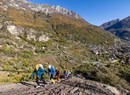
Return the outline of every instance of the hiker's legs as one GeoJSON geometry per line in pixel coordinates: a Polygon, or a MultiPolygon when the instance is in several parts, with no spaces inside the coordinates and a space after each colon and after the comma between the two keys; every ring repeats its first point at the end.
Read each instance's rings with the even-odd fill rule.
{"type": "Polygon", "coordinates": [[[37,75],[36,80],[37,85],[40,85],[39,81],[39,77],[37,75]]]}
{"type": "Polygon", "coordinates": [[[69,78],[68,77],[68,74],[65,74],[65,79],[69,78]]]}
{"type": "Polygon", "coordinates": [[[60,81],[60,76],[57,76],[57,80],[60,81]]]}
{"type": "Polygon", "coordinates": [[[57,74],[56,78],[59,82],[60,80],[60,76],[58,75],[57,74]]]}
{"type": "Polygon", "coordinates": [[[41,75],[41,80],[43,83],[44,85],[46,83],[44,78],[44,74],[41,75]]]}
{"type": "Polygon", "coordinates": [[[53,79],[53,74],[50,75],[50,80],[53,79]]]}

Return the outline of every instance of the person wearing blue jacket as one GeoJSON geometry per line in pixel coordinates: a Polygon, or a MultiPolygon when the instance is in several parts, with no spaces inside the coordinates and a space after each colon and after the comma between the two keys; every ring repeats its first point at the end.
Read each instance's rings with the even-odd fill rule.
{"type": "Polygon", "coordinates": [[[46,73],[48,72],[44,69],[42,64],[39,64],[39,67],[33,71],[30,77],[30,78],[34,77],[35,73],[36,75],[36,82],[38,85],[39,88],[40,86],[39,80],[43,80],[41,81],[45,84],[46,83],[44,79],[44,75],[45,71],[46,73]]]}
{"type": "Polygon", "coordinates": [[[53,65],[49,65],[48,67],[48,71],[50,75],[50,80],[54,78],[55,72],[55,67],[53,65]]]}

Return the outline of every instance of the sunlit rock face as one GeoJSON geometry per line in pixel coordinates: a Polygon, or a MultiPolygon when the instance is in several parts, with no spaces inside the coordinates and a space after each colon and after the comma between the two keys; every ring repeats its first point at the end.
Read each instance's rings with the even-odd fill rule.
{"type": "Polygon", "coordinates": [[[26,0],[11,0],[7,1],[9,0],[4,0],[2,4],[1,3],[1,7],[5,10],[10,6],[10,7],[14,7],[18,9],[22,9],[27,10],[38,12],[39,11],[45,12],[47,14],[59,13],[65,15],[79,19],[81,18],[79,15],[65,8],[62,8],[62,7],[58,5],[56,6],[52,6],[45,4],[35,4],[31,3],[26,0]]]}

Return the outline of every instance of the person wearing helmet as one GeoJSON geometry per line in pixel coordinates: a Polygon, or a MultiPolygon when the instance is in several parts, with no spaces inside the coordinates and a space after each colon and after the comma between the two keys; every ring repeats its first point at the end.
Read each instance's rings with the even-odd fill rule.
{"type": "Polygon", "coordinates": [[[35,73],[36,75],[36,82],[38,86],[36,88],[40,87],[40,85],[39,80],[40,80],[44,83],[42,84],[46,84],[45,80],[44,79],[44,73],[47,72],[43,67],[43,65],[41,64],[37,64],[35,69],[32,73],[30,77],[30,78],[34,77],[35,73]]]}
{"type": "Polygon", "coordinates": [[[49,65],[48,67],[48,71],[50,75],[50,81],[52,81],[52,83],[55,83],[54,78],[53,80],[55,73],[55,67],[53,65],[49,65]]]}
{"type": "Polygon", "coordinates": [[[60,81],[60,71],[57,67],[56,70],[56,75],[55,75],[57,80],[60,81]]]}

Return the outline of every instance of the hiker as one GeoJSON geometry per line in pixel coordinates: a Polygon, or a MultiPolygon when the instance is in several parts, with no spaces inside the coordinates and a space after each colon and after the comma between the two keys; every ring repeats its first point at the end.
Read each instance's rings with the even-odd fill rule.
{"type": "Polygon", "coordinates": [[[71,79],[73,76],[73,72],[74,71],[70,70],[70,75],[71,79]]]}
{"type": "Polygon", "coordinates": [[[46,84],[45,80],[44,79],[44,75],[45,71],[46,73],[48,72],[44,69],[42,64],[37,64],[35,69],[32,73],[30,77],[31,80],[32,76],[33,78],[36,73],[36,82],[38,86],[35,88],[39,88],[40,86],[39,80],[40,80],[44,83],[42,84],[46,84]]]}
{"type": "Polygon", "coordinates": [[[73,77],[73,71],[71,70],[69,71],[68,72],[68,77],[71,78],[73,77]]]}
{"type": "Polygon", "coordinates": [[[58,68],[56,68],[56,75],[55,75],[57,80],[60,81],[60,72],[58,68]]]}
{"type": "Polygon", "coordinates": [[[48,71],[50,75],[50,79],[51,83],[55,83],[54,79],[55,71],[55,67],[53,65],[49,65],[48,67],[48,71]]]}
{"type": "Polygon", "coordinates": [[[68,77],[68,70],[66,70],[68,69],[64,70],[64,78],[67,79],[68,77]]]}

